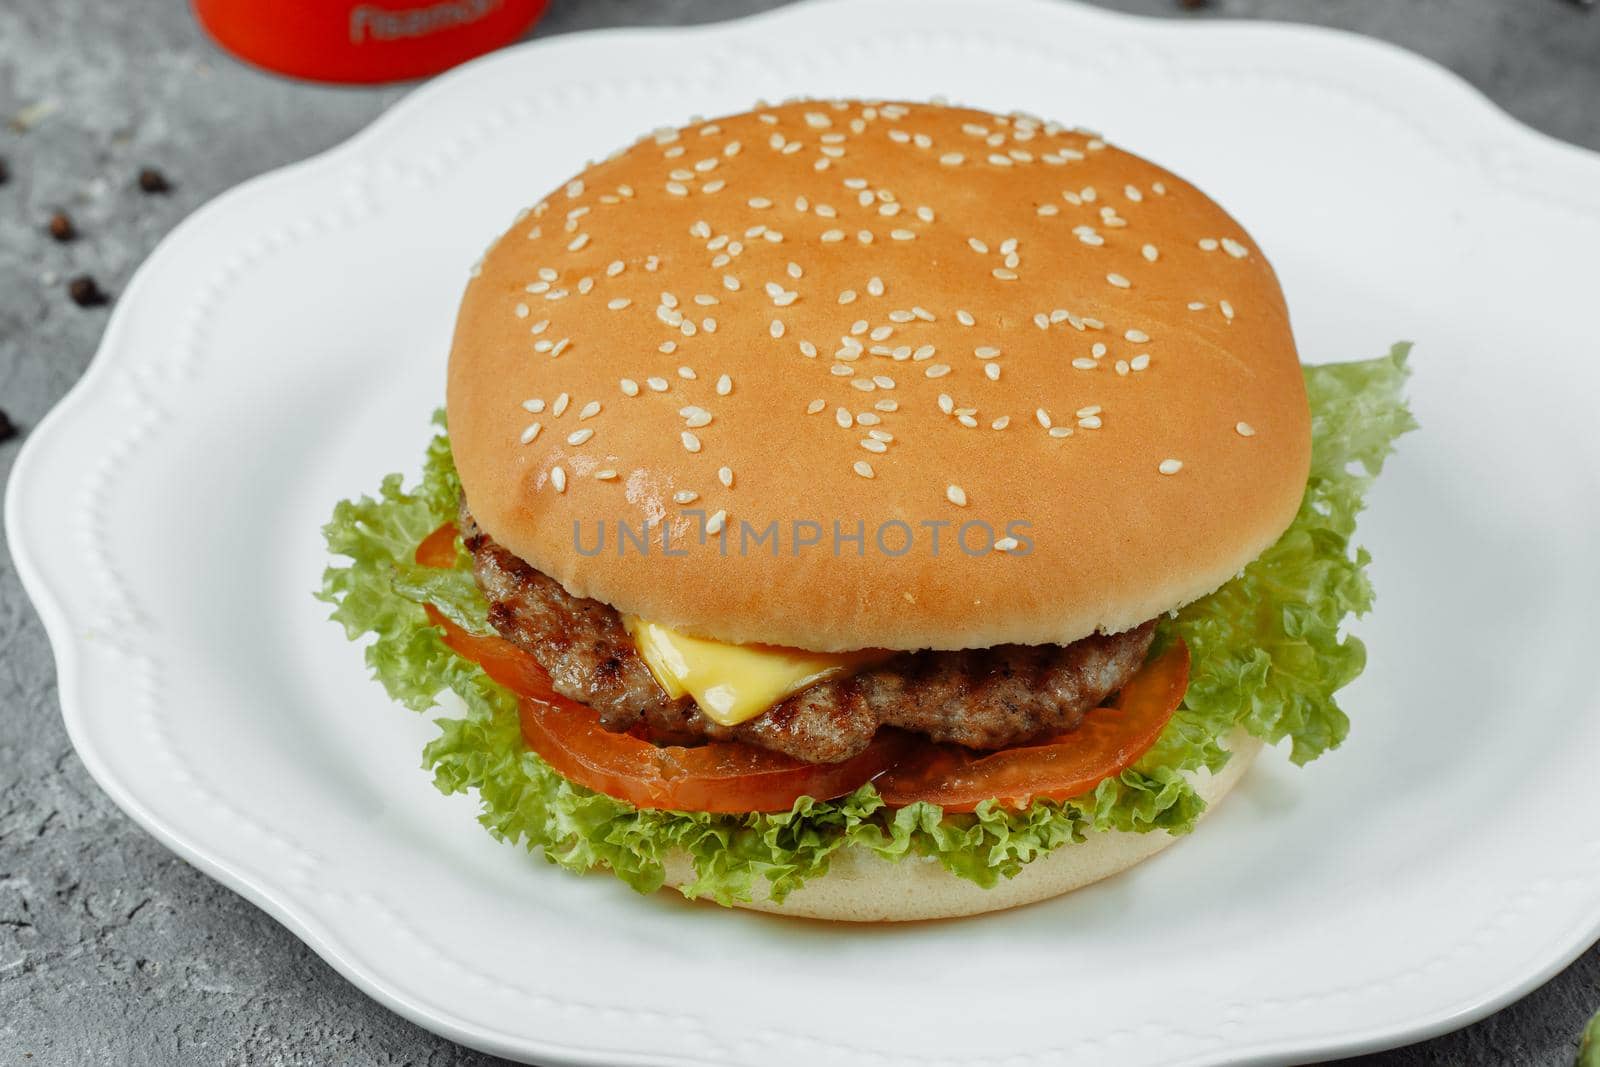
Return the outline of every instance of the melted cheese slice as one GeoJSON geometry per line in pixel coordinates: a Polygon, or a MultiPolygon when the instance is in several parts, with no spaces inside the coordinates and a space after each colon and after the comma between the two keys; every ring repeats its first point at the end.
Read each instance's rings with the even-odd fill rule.
{"type": "Polygon", "coordinates": [[[631,617],[623,619],[642,658],[665,691],[674,699],[690,694],[707,717],[724,726],[733,726],[756,717],[789,696],[817,682],[851,673],[893,654],[877,650],[832,654],[776,646],[728,644],[689,636],[666,627],[631,617]]]}

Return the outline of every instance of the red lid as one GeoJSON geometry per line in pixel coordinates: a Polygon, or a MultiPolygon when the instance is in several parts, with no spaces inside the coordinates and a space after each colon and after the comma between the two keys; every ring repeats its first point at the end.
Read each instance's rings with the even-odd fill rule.
{"type": "Polygon", "coordinates": [[[282,0],[266,5],[257,0],[191,0],[199,22],[221,46],[246,61],[275,72],[318,81],[367,83],[409,79],[430,75],[517,40],[543,12],[549,0],[282,0]]]}

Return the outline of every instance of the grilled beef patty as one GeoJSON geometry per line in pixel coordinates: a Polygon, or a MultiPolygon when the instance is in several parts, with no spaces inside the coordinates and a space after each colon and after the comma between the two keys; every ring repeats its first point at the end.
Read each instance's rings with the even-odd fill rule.
{"type": "Polygon", "coordinates": [[[496,631],[539,660],[560,694],[593,707],[608,730],[625,731],[643,722],[658,741],[674,743],[737,739],[814,763],[841,762],[864,750],[880,726],[893,726],[977,749],[997,749],[1070,730],[1139,669],[1153,640],[1154,621],[1116,635],[1094,635],[1066,645],[1001,645],[982,650],[904,652],[850,676],[813,684],[754,719],[730,728],[705,717],[691,698],[671,699],[654,680],[615,609],[596,600],[572,596],[560,584],[495,543],[476,524],[462,502],[460,527],[496,631]]]}

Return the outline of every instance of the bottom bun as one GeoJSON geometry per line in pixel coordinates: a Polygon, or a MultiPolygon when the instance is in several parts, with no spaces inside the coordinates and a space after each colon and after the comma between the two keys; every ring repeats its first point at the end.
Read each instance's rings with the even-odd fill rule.
{"type": "MultiPolygon", "coordinates": [[[[1157,853],[1179,839],[1163,831],[1140,833],[1114,831],[1090,833],[1084,842],[1066,845],[1026,865],[1016,876],[987,889],[947,872],[933,857],[908,856],[897,862],[855,848],[834,855],[827,875],[808,881],[779,904],[767,898],[741,902],[735,906],[783,915],[844,922],[896,922],[958,917],[1011,908],[1051,898],[1111,876],[1157,853]]],[[[1220,773],[1214,775],[1202,770],[1187,776],[1209,811],[1231,790],[1257,756],[1262,742],[1237,728],[1224,742],[1234,755],[1220,773]]],[[[667,861],[667,886],[678,886],[692,880],[693,872],[687,857],[681,854],[667,861]]]]}

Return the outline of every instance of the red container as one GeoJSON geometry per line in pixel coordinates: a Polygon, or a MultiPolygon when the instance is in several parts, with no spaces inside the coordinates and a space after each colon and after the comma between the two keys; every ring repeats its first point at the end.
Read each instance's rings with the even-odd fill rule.
{"type": "Polygon", "coordinates": [[[199,23],[221,46],[238,57],[267,70],[296,77],[327,82],[371,83],[409,79],[430,75],[517,40],[545,10],[550,0],[270,0],[191,0],[199,23]]]}

